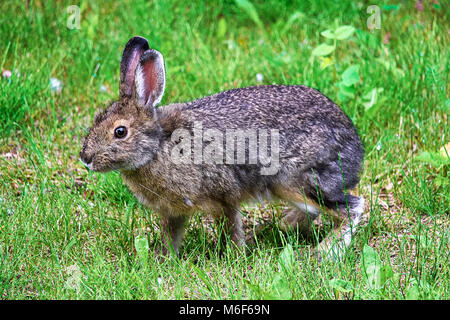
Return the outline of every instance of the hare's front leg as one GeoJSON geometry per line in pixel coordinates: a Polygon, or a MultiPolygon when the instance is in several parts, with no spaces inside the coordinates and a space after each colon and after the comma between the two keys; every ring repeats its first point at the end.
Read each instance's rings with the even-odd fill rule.
{"type": "Polygon", "coordinates": [[[245,246],[245,236],[242,223],[242,217],[237,208],[226,207],[222,209],[222,215],[216,219],[216,223],[218,223],[219,227],[223,228],[221,234],[225,233],[229,235],[234,244],[239,248],[245,246]]]}
{"type": "Polygon", "coordinates": [[[303,202],[296,201],[291,201],[288,205],[288,207],[284,210],[282,220],[280,224],[280,229],[286,232],[293,229],[299,231],[303,236],[308,237],[312,237],[314,234],[313,225],[313,221],[318,217],[320,213],[320,209],[316,206],[306,204],[303,202]]]}
{"type": "Polygon", "coordinates": [[[319,244],[318,250],[320,255],[320,259],[326,258],[330,258],[333,260],[337,260],[341,259],[346,249],[350,245],[352,238],[361,219],[365,206],[365,201],[363,197],[357,197],[352,195],[348,195],[349,200],[347,204],[348,208],[342,208],[338,213],[340,216],[341,223],[337,225],[333,231],[319,244]]]}
{"type": "Polygon", "coordinates": [[[185,224],[187,219],[186,216],[161,216],[162,236],[162,245],[161,252],[164,256],[168,254],[171,248],[178,256],[179,250],[179,246],[183,237],[185,229],[185,224]]]}

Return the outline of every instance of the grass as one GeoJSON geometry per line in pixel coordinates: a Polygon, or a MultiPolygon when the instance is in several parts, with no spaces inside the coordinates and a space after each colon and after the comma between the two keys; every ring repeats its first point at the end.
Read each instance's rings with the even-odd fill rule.
{"type": "Polygon", "coordinates": [[[216,1],[197,1],[185,6],[169,0],[160,2],[126,1],[116,3],[80,1],[81,19],[80,29],[67,29],[69,1],[3,1],[0,5],[0,69],[12,71],[12,76],[0,80],[0,299],[255,299],[268,298],[301,299],[449,299],[449,184],[448,173],[449,131],[448,118],[450,103],[448,98],[449,38],[448,7],[442,2],[425,2],[422,12],[410,1],[378,2],[381,12],[381,28],[370,31],[366,26],[368,2],[344,1],[216,1]],[[319,263],[313,253],[315,242],[300,238],[296,233],[280,233],[276,217],[281,205],[245,206],[243,212],[248,233],[259,223],[263,226],[244,254],[217,245],[217,227],[198,214],[191,221],[179,256],[158,263],[151,250],[161,240],[157,214],[140,205],[123,184],[117,173],[92,174],[77,159],[86,128],[91,125],[95,112],[118,95],[119,61],[124,44],[132,35],[142,35],[150,40],[150,45],[164,54],[167,71],[167,85],[162,104],[189,100],[232,88],[260,84],[302,84],[317,88],[340,105],[353,120],[362,138],[366,153],[359,191],[369,201],[360,229],[343,261],[319,263]],[[335,50],[327,57],[313,56],[312,51],[322,43],[334,44],[320,33],[343,25],[353,26],[356,30],[349,38],[337,42],[335,50]],[[58,78],[62,84],[61,92],[50,91],[49,78],[58,78]],[[257,81],[257,73],[263,76],[262,82],[257,81]]]}

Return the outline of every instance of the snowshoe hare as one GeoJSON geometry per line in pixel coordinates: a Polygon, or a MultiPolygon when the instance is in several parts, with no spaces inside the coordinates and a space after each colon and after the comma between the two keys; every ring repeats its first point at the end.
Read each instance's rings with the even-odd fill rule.
{"type": "Polygon", "coordinates": [[[210,214],[216,219],[223,219],[233,242],[238,246],[244,245],[244,235],[239,208],[241,203],[256,199],[285,200],[290,207],[285,213],[283,226],[304,229],[325,210],[340,214],[341,223],[319,246],[321,255],[339,257],[350,242],[364,209],[364,199],[346,192],[358,184],[364,152],[360,139],[350,119],[335,103],[315,89],[299,85],[268,85],[234,89],[189,102],[172,104],[156,108],[163,96],[166,78],[163,56],[157,51],[149,48],[147,40],[141,37],[132,37],[125,46],[120,66],[120,98],[97,115],[80,152],[81,161],[90,169],[99,172],[118,170],[126,184],[139,201],[160,214],[163,234],[163,254],[171,246],[177,252],[187,220],[192,214],[199,211],[210,214]]]}

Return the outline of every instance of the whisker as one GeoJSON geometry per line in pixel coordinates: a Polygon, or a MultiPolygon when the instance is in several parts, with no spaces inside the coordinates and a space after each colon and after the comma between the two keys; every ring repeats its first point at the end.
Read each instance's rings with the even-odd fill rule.
{"type": "Polygon", "coordinates": [[[168,202],[173,202],[171,201],[170,201],[157,193],[153,191],[147,187],[139,183],[139,185],[152,193],[164,200],[168,202]]]}
{"type": "MultiPolygon", "coordinates": [[[[168,202],[175,203],[172,201],[170,201],[166,198],[157,193],[149,188],[145,186],[140,183],[139,184],[140,186],[157,196],[163,200],[168,202]]],[[[109,169],[114,172],[120,174],[120,171],[116,169],[112,169],[112,168],[109,164],[109,169]]]]}

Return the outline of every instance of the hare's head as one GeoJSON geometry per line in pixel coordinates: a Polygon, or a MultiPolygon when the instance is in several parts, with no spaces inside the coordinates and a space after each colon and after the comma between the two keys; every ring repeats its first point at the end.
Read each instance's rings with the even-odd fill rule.
{"type": "Polygon", "coordinates": [[[85,139],[80,155],[81,161],[91,170],[104,172],[112,170],[134,170],[146,164],[154,158],[158,149],[161,135],[161,130],[157,116],[156,107],[162,99],[165,86],[165,70],[163,57],[158,51],[150,49],[146,39],[139,37],[134,37],[128,41],[123,52],[120,68],[120,91],[119,100],[110,104],[108,108],[98,114],[95,118],[93,126],[85,139]]]}

